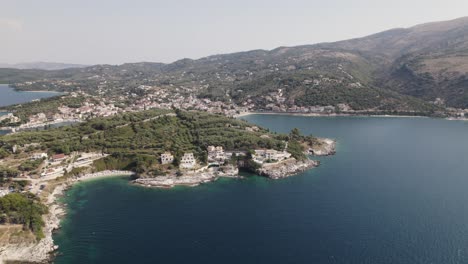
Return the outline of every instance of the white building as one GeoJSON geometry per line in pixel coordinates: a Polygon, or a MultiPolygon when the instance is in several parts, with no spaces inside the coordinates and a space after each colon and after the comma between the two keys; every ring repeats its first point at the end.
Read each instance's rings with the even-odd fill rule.
{"type": "Polygon", "coordinates": [[[280,161],[281,160],[287,159],[291,157],[291,154],[285,151],[280,151],[269,149],[263,150],[265,149],[260,149],[262,150],[255,150],[255,153],[253,157],[254,160],[259,163],[262,163],[268,160],[280,161]]]}
{"type": "Polygon", "coordinates": [[[213,147],[215,146],[209,146],[207,150],[208,152],[208,161],[223,161],[227,158],[226,157],[223,147],[221,146],[213,147]]]}
{"type": "Polygon", "coordinates": [[[196,160],[193,154],[194,153],[185,153],[183,157],[181,158],[179,167],[182,169],[191,169],[195,167],[196,165],[196,160]]]}
{"type": "Polygon", "coordinates": [[[161,163],[164,164],[171,164],[174,160],[174,156],[172,154],[167,152],[168,153],[165,153],[161,154],[161,163]]]}
{"type": "Polygon", "coordinates": [[[36,153],[32,155],[31,158],[31,159],[36,160],[43,159],[43,158],[47,159],[48,157],[49,156],[45,153],[36,153]]]}

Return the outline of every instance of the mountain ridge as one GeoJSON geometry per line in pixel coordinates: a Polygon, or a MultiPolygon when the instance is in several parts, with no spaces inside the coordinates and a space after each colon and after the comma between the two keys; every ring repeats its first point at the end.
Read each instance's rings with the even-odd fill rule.
{"type": "MultiPolygon", "coordinates": [[[[144,85],[180,87],[192,87],[196,96],[219,100],[233,100],[237,103],[251,102],[260,108],[267,110],[275,107],[306,106],[347,104],[356,110],[368,109],[377,110],[387,110],[391,109],[411,111],[415,108],[431,109],[429,102],[434,102],[451,107],[468,108],[468,34],[468,16],[452,20],[427,23],[407,28],[396,28],[359,38],[328,43],[322,43],[289,47],[280,47],[270,50],[254,50],[225,54],[218,54],[196,59],[185,58],[168,64],[151,62],[129,63],[118,65],[95,65],[83,68],[43,72],[26,72],[29,81],[41,78],[51,80],[64,79],[82,84],[93,84],[92,78],[103,82],[105,78],[115,81],[117,85],[125,85],[131,89],[138,85],[144,85]],[[271,99],[280,90],[283,98],[275,101],[271,99]]],[[[7,73],[0,69],[0,80],[16,83],[26,80],[21,71],[7,73]]],[[[72,88],[58,86],[49,89],[67,90],[72,88]]],[[[27,85],[13,85],[22,89],[29,89],[27,85]]]]}

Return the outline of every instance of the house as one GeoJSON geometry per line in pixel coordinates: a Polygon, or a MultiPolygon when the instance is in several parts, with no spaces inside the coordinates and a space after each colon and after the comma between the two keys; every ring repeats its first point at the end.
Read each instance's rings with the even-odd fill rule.
{"type": "Polygon", "coordinates": [[[255,150],[255,154],[253,156],[254,160],[259,163],[262,163],[268,160],[274,160],[278,161],[286,159],[291,157],[291,154],[285,151],[279,151],[271,149],[262,149],[258,150],[255,150]]]}
{"type": "Polygon", "coordinates": [[[46,159],[48,158],[48,155],[45,153],[36,153],[32,155],[31,158],[33,160],[46,159]]]}
{"type": "Polygon", "coordinates": [[[208,153],[208,161],[223,161],[227,158],[226,157],[224,150],[222,146],[216,146],[218,147],[213,146],[209,146],[207,149],[208,153]]]}
{"type": "Polygon", "coordinates": [[[181,159],[180,162],[180,166],[178,166],[182,169],[191,169],[195,167],[196,165],[196,160],[193,154],[194,153],[185,153],[181,159]]]}
{"type": "Polygon", "coordinates": [[[65,154],[55,154],[57,155],[53,155],[52,158],[52,162],[60,162],[66,159],[66,158],[65,154]]]}
{"type": "Polygon", "coordinates": [[[161,155],[161,162],[163,165],[166,164],[170,164],[174,161],[174,157],[171,153],[167,152],[162,154],[161,155]]]}
{"type": "Polygon", "coordinates": [[[227,151],[226,153],[225,151],[225,155],[226,159],[228,159],[232,157],[232,156],[237,157],[245,156],[247,155],[247,151],[227,151]]]}

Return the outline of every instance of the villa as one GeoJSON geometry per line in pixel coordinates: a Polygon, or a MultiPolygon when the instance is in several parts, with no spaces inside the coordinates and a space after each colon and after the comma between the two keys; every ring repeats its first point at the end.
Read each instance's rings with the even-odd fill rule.
{"type": "Polygon", "coordinates": [[[43,158],[47,159],[48,157],[47,153],[36,153],[32,155],[31,158],[32,160],[36,160],[43,159],[43,158]]]}
{"type": "Polygon", "coordinates": [[[174,157],[171,153],[167,152],[162,154],[161,155],[161,162],[163,165],[168,164],[169,164],[173,163],[174,159],[174,157]]]}
{"type": "Polygon", "coordinates": [[[183,157],[181,159],[179,167],[182,169],[191,169],[195,167],[196,165],[196,160],[193,154],[194,153],[185,153],[183,157]]]}
{"type": "Polygon", "coordinates": [[[66,159],[66,158],[65,154],[55,154],[57,155],[53,155],[52,158],[52,162],[60,162],[66,159]]]}
{"type": "Polygon", "coordinates": [[[279,151],[271,149],[261,149],[259,150],[255,150],[255,153],[253,157],[255,161],[259,163],[263,163],[266,161],[278,161],[290,158],[291,154],[285,151],[279,151]]]}
{"type": "Polygon", "coordinates": [[[216,146],[218,147],[213,146],[209,146],[207,149],[208,153],[208,161],[223,161],[227,158],[226,157],[224,150],[222,146],[216,146]]]}

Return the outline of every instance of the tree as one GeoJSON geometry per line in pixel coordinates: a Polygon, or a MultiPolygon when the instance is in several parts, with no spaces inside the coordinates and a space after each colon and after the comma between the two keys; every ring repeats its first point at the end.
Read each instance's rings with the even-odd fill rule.
{"type": "Polygon", "coordinates": [[[300,140],[302,136],[300,130],[297,128],[293,128],[290,133],[290,139],[295,140],[300,140]]]}

